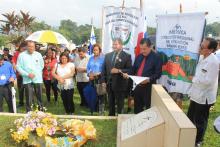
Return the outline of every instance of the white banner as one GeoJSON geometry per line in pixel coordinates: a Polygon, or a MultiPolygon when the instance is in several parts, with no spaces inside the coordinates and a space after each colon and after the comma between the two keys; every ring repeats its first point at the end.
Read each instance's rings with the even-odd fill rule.
{"type": "Polygon", "coordinates": [[[162,71],[162,75],[159,81],[162,85],[166,87],[169,92],[177,92],[187,94],[189,87],[190,89],[192,77],[194,76],[195,70],[199,55],[198,54],[199,49],[203,34],[205,23],[205,13],[193,13],[191,14],[184,14],[162,15],[158,16],[157,21],[158,25],[157,23],[156,47],[163,61],[162,71]]]}
{"type": "Polygon", "coordinates": [[[116,38],[121,38],[123,42],[123,50],[130,54],[133,60],[135,56],[134,53],[134,49],[137,44],[137,39],[139,31],[138,28],[139,25],[145,25],[139,23],[141,16],[141,14],[140,9],[134,8],[129,8],[113,7],[104,7],[103,18],[102,44],[102,48],[104,53],[107,53],[112,51],[112,41],[116,38]]]}

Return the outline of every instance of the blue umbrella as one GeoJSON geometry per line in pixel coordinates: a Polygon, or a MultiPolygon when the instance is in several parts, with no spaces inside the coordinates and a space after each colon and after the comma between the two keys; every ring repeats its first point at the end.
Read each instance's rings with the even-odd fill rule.
{"type": "Polygon", "coordinates": [[[96,107],[97,95],[95,87],[93,87],[91,83],[90,84],[86,84],[88,85],[83,89],[83,93],[84,95],[88,105],[91,111],[92,114],[94,110],[95,112],[96,107]]]}

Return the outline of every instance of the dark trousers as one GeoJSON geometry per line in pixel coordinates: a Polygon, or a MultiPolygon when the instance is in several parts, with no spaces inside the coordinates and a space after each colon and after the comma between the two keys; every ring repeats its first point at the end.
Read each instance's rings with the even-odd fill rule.
{"type": "Polygon", "coordinates": [[[14,112],[13,109],[12,100],[12,96],[11,87],[8,85],[4,85],[6,86],[0,86],[0,112],[3,112],[3,99],[4,97],[6,101],[8,106],[9,112],[13,113],[14,112]]]}
{"type": "Polygon", "coordinates": [[[19,104],[22,105],[24,104],[24,88],[25,90],[23,83],[23,78],[21,76],[17,76],[17,85],[19,97],[19,104]]]}
{"type": "Polygon", "coordinates": [[[74,103],[73,99],[74,89],[70,89],[66,90],[61,90],[61,96],[65,110],[67,114],[74,113],[75,110],[74,103]]]}
{"type": "Polygon", "coordinates": [[[110,87],[108,90],[109,109],[109,116],[115,116],[115,106],[117,103],[117,113],[119,114],[123,113],[124,105],[125,91],[113,91],[110,87]]]}
{"type": "Polygon", "coordinates": [[[51,88],[51,86],[54,94],[54,98],[56,102],[58,97],[58,93],[57,82],[56,81],[46,80],[44,80],[44,83],[46,91],[47,101],[50,102],[50,94],[51,88]]]}
{"type": "Polygon", "coordinates": [[[88,82],[77,82],[77,89],[78,89],[81,100],[81,101],[80,105],[83,106],[88,106],[88,105],[85,98],[83,91],[83,90],[87,85],[88,84],[90,83],[88,82]]]}
{"type": "Polygon", "coordinates": [[[201,142],[202,142],[204,137],[205,133],[208,123],[209,114],[209,110],[212,105],[206,104],[199,104],[193,101],[190,101],[190,105],[189,106],[187,115],[188,117],[193,123],[196,126],[197,130],[196,143],[201,142]]]}
{"type": "Polygon", "coordinates": [[[27,112],[31,111],[31,107],[33,103],[34,99],[34,91],[37,99],[37,102],[39,110],[43,110],[42,107],[43,109],[42,104],[42,84],[40,83],[30,83],[28,84],[24,84],[25,89],[26,101],[26,110],[27,112]]]}
{"type": "Polygon", "coordinates": [[[143,111],[146,107],[146,109],[150,108],[151,104],[151,87],[153,86],[149,85],[137,85],[135,89],[134,90],[134,113],[136,114],[143,111]]]}

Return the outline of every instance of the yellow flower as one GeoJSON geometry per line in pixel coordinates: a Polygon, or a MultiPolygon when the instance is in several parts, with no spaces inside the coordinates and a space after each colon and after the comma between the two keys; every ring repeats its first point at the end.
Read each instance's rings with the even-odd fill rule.
{"type": "Polygon", "coordinates": [[[52,138],[52,143],[55,145],[59,144],[58,143],[58,142],[57,138],[53,139],[52,138]]]}
{"type": "Polygon", "coordinates": [[[37,134],[40,138],[41,137],[45,135],[45,132],[43,128],[39,127],[37,128],[36,129],[37,134]]]}

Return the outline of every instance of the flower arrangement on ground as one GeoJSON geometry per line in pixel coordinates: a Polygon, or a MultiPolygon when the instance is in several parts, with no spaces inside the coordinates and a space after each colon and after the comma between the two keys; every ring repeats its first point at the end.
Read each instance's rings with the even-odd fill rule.
{"type": "Polygon", "coordinates": [[[15,120],[15,124],[16,128],[15,130],[11,130],[11,134],[12,138],[17,142],[15,143],[21,143],[26,145],[27,146],[34,146],[39,147],[43,146],[50,147],[57,147],[55,146],[64,147],[79,147],[86,143],[88,140],[92,140],[96,139],[96,130],[91,122],[87,120],[84,121],[76,119],[64,120],[57,120],[57,118],[51,114],[36,110],[35,111],[31,111],[29,112],[22,118],[15,120]]]}

